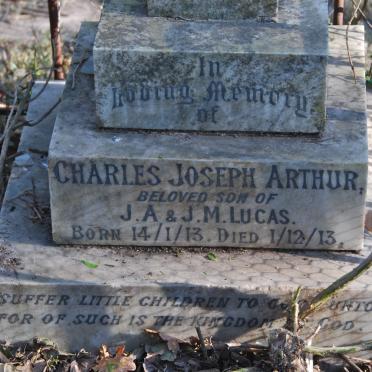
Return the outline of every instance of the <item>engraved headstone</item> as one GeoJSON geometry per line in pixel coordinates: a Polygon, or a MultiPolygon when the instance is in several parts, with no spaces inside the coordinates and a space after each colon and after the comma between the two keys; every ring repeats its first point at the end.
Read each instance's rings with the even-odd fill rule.
{"type": "MultiPolygon", "coordinates": [[[[316,292],[356,266],[371,251],[368,236],[363,246],[363,218],[366,195],[368,158],[365,104],[363,31],[351,25],[349,32],[350,48],[355,63],[356,83],[351,79],[347,52],[344,47],[345,28],[332,27],[327,106],[328,118],[321,138],[270,136],[241,136],[174,133],[148,133],[144,131],[98,131],[96,127],[93,65],[90,58],[97,24],[83,24],[73,61],[81,66],[69,77],[49,148],[48,181],[45,156],[54,119],[54,112],[40,124],[23,131],[19,150],[29,155],[30,163],[14,167],[0,214],[0,288],[0,323],[3,337],[10,341],[18,341],[39,335],[57,341],[61,348],[74,352],[84,347],[90,350],[102,344],[125,344],[128,348],[139,346],[145,327],[184,337],[193,335],[197,325],[217,340],[262,340],[273,327],[282,326],[291,294],[300,286],[304,287],[302,301],[308,301],[316,292]],[[157,254],[147,250],[132,249],[132,245],[276,248],[301,250],[297,254],[271,251],[219,251],[215,261],[207,261],[205,252],[183,250],[182,255],[157,254]],[[43,211],[36,220],[31,216],[27,197],[43,211]],[[304,252],[305,249],[340,250],[362,250],[359,255],[348,252],[304,252]],[[50,203],[54,242],[76,246],[58,246],[51,241],[48,209],[50,203]],[[100,245],[130,245],[121,250],[98,247],[100,245]]],[[[371,274],[356,280],[336,298],[308,320],[309,332],[321,325],[319,345],[336,345],[360,343],[369,339],[371,332],[371,274]]],[[[141,32],[152,29],[144,22],[144,30],[129,27],[135,20],[127,15],[143,14],[144,4],[141,0],[113,1],[116,32],[123,30],[118,12],[126,8],[125,29],[132,33],[132,47],[143,44],[141,32]]],[[[292,63],[286,69],[282,66],[277,79],[272,75],[251,88],[251,103],[269,103],[274,89],[282,74],[291,79],[292,63]]],[[[238,74],[237,61],[248,57],[243,54],[230,65],[198,54],[199,69],[234,78],[238,74]],[[231,75],[221,68],[231,69],[231,75]]],[[[39,99],[31,103],[28,120],[39,118],[46,107],[52,106],[59,97],[60,84],[54,83],[47,87],[39,99]]],[[[238,97],[240,86],[228,97],[224,79],[215,92],[225,105],[238,97]]],[[[190,40],[186,43],[174,44],[173,59],[190,40]]],[[[279,44],[272,51],[290,44],[288,40],[275,39],[279,44]]],[[[289,97],[284,92],[285,108],[293,108],[289,97]]],[[[135,66],[147,67],[144,54],[135,66]]],[[[162,45],[159,62],[167,59],[162,45]]],[[[154,114],[152,118],[155,128],[161,120],[154,114]]],[[[293,28],[279,25],[290,36],[293,28]]],[[[36,84],[34,94],[43,89],[44,84],[36,84]]],[[[311,51],[313,46],[305,44],[302,50],[311,51]]],[[[183,67],[181,60],[169,66],[183,67]]],[[[172,99],[172,89],[163,91],[172,99]]],[[[268,31],[275,25],[261,25],[268,31]]],[[[191,64],[188,54],[183,64],[191,64]]],[[[307,28],[298,28],[305,36],[307,28]]],[[[221,56],[215,42],[216,56],[221,56]]],[[[134,60],[140,55],[134,50],[134,60]]]]}
{"type": "MultiPolygon", "coordinates": [[[[206,252],[184,250],[179,255],[159,253],[158,249],[153,251],[125,248],[121,250],[101,247],[57,246],[51,241],[48,221],[31,218],[29,199],[43,208],[49,204],[47,172],[43,155],[47,150],[54,119],[53,113],[37,126],[26,128],[22,134],[20,149],[32,157],[33,167],[14,167],[0,214],[0,289],[0,321],[1,337],[9,342],[28,340],[38,336],[52,340],[64,351],[77,352],[83,348],[90,351],[95,350],[102,344],[114,345],[125,344],[128,351],[139,346],[144,336],[143,328],[151,328],[183,338],[195,335],[195,326],[199,325],[206,336],[214,336],[215,341],[264,341],[268,332],[275,327],[282,326],[291,295],[300,285],[303,289],[301,301],[306,301],[322,288],[326,287],[343,274],[350,271],[367,256],[370,243],[367,239],[363,254],[353,254],[349,252],[301,252],[297,253],[241,251],[226,252],[218,251],[216,261],[206,260],[206,252]],[[35,192],[31,194],[26,192],[33,184],[35,192]]],[[[360,277],[307,321],[304,331],[312,333],[320,321],[321,330],[314,345],[323,346],[357,344],[370,339],[372,328],[370,317],[372,309],[372,271],[360,277]]],[[[63,83],[51,82],[39,99],[31,103],[27,119],[35,120],[58,100],[63,83]]],[[[43,88],[44,83],[36,83],[34,95],[43,88]]]]}
{"type": "Polygon", "coordinates": [[[245,19],[261,17],[274,18],[277,14],[278,0],[147,0],[148,16],[173,17],[178,17],[190,19],[245,19]]]}
{"type": "MultiPolygon", "coordinates": [[[[191,135],[179,133],[156,133],[96,130],[96,119],[92,114],[95,106],[93,77],[81,74],[76,77],[75,90],[68,84],[57,121],[49,153],[49,160],[53,235],[56,242],[78,244],[168,246],[219,246],[233,247],[352,250],[361,248],[367,170],[366,121],[364,113],[365,101],[362,69],[356,70],[361,77],[358,85],[343,77],[349,73],[346,51],[341,47],[343,36],[332,32],[334,46],[329,76],[329,116],[323,138],[310,140],[306,137],[232,136],[191,135]],[[348,91],[348,102],[341,101],[338,93],[348,91]],[[342,111],[333,108],[340,106],[342,102],[342,111]]],[[[363,41],[355,38],[353,57],[363,65],[363,41]]],[[[90,50],[85,44],[81,50],[90,50]]]]}
{"type": "Polygon", "coordinates": [[[326,23],[321,25],[317,23],[287,24],[285,19],[278,23],[255,22],[243,20],[211,20],[189,21],[159,17],[150,17],[140,12],[136,15],[118,11],[118,4],[110,2],[103,13],[94,47],[95,83],[97,112],[100,126],[110,128],[144,129],[157,130],[295,133],[317,134],[324,129],[325,117],[326,73],[328,42],[326,23]]]}

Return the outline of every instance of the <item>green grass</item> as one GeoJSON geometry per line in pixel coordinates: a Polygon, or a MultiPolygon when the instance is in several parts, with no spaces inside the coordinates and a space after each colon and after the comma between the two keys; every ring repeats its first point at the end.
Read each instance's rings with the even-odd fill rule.
{"type": "Polygon", "coordinates": [[[52,55],[51,46],[49,38],[49,34],[35,34],[32,42],[28,44],[9,42],[0,42],[0,48],[1,52],[0,59],[0,82],[8,89],[13,90],[16,82],[29,72],[34,72],[36,78],[39,79],[45,78],[48,74],[48,70],[52,63],[52,55]]]}

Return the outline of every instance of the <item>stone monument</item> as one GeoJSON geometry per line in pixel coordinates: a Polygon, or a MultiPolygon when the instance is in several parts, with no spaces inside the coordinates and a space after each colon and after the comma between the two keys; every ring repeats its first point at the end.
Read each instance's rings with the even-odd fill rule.
{"type": "MultiPolygon", "coordinates": [[[[240,0],[227,9],[194,7],[196,3],[221,4],[218,0],[182,1],[107,0],[100,25],[84,22],[79,35],[67,84],[53,82],[44,90],[42,83],[36,84],[33,94],[43,93],[31,103],[27,119],[32,122],[45,114],[45,108],[54,106],[64,88],[63,99],[56,120],[53,112],[37,126],[23,129],[19,151],[29,155],[30,164],[13,167],[0,216],[0,323],[3,339],[16,342],[38,336],[50,338],[68,351],[91,350],[103,344],[135,348],[144,337],[143,328],[154,328],[183,338],[194,334],[198,324],[206,335],[222,341],[263,341],[272,328],[283,326],[283,318],[294,291],[303,286],[303,302],[354,268],[371,251],[371,236],[362,237],[363,215],[366,196],[367,142],[363,28],[356,26],[349,27],[350,51],[355,64],[356,84],[351,75],[345,43],[346,27],[330,27],[328,34],[326,5],[323,1],[280,0],[276,2],[240,0]],[[204,57],[204,68],[223,74],[215,80],[219,99],[215,128],[209,120],[198,127],[192,123],[199,108],[208,110],[210,119],[214,105],[203,100],[211,81],[185,68],[200,68],[204,57]],[[195,104],[179,107],[173,100],[157,102],[154,76],[163,84],[187,84],[195,104]],[[98,115],[106,98],[98,88],[117,84],[118,114],[106,116],[107,129],[98,115]],[[143,111],[135,115],[138,102],[125,100],[127,72],[136,71],[130,84],[138,84],[137,95],[151,90],[156,100],[143,102],[143,111]],[[296,117],[297,93],[306,95],[307,118],[296,117]],[[201,246],[205,249],[163,249],[155,246],[201,246]],[[215,260],[208,259],[211,247],[259,248],[213,250],[215,260]],[[320,35],[312,50],[310,27],[320,35]],[[274,38],[266,49],[262,43],[280,32],[285,36],[274,38]],[[257,102],[246,100],[246,85],[257,102]],[[262,64],[249,75],[253,60],[262,64]],[[250,32],[246,45],[240,31],[250,32]],[[314,99],[319,100],[318,110],[311,111],[314,99]],[[132,59],[133,65],[122,65],[123,58],[132,59]],[[49,205],[51,209],[53,238],[49,222],[49,205]],[[294,70],[305,79],[301,86],[294,70]],[[327,82],[327,100],[321,99],[327,82]],[[198,40],[205,33],[209,44],[198,40]],[[41,212],[33,217],[30,206],[41,212]],[[315,79],[313,91],[307,79],[315,79]],[[307,72],[317,66],[314,77],[307,72]],[[137,249],[134,245],[147,246],[151,249],[137,249]],[[169,33],[167,27],[178,32],[176,36],[169,33]],[[270,96],[281,99],[270,104],[270,96]],[[293,34],[293,46],[286,38],[293,34]],[[290,81],[295,95],[289,95],[290,81]],[[124,35],[122,30],[137,30],[124,35]],[[357,255],[347,250],[361,250],[357,255]],[[148,43],[146,51],[138,49],[148,43]],[[327,60],[327,81],[324,75],[327,60]]],[[[307,321],[309,332],[321,325],[317,346],[355,344],[371,339],[371,271],[358,279],[307,321]]],[[[172,89],[158,88],[159,96],[172,98],[172,89]]]]}
{"type": "MultiPolygon", "coordinates": [[[[53,236],[57,243],[80,244],[166,246],[191,246],[344,250],[359,250],[362,244],[362,232],[367,176],[367,149],[365,121],[354,129],[344,126],[336,115],[326,117],[326,78],[328,46],[327,1],[321,1],[315,6],[306,2],[274,1],[239,1],[236,8],[214,0],[215,8],[200,6],[198,1],[137,1],[106,0],[92,50],[77,51],[75,57],[77,63],[88,55],[94,65],[93,76],[73,76],[67,84],[63,105],[58,116],[49,152],[50,183],[53,236]]],[[[328,115],[335,109],[328,105],[328,115]]]]}

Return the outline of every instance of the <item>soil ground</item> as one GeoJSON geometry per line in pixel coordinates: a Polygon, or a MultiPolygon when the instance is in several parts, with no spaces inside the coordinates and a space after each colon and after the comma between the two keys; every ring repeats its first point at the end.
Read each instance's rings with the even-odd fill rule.
{"type": "MultiPolygon", "coordinates": [[[[49,31],[49,22],[47,4],[46,0],[28,0],[24,1],[20,1],[19,8],[13,8],[12,12],[0,22],[0,41],[13,41],[25,43],[33,40],[35,30],[44,33],[49,31]]],[[[99,19],[100,11],[100,1],[96,0],[63,0],[61,11],[61,31],[63,40],[71,41],[79,30],[82,21],[94,21],[99,19]]],[[[11,0],[0,0],[0,9],[2,8],[4,13],[6,3],[11,0]]]]}

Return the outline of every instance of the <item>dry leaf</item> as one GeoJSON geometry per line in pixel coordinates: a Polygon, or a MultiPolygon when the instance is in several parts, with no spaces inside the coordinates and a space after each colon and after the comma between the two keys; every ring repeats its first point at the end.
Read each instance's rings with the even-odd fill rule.
{"type": "Polygon", "coordinates": [[[109,351],[108,353],[108,349],[106,345],[101,345],[99,353],[100,353],[100,358],[109,358],[110,356],[109,351]]]}
{"type": "Polygon", "coordinates": [[[0,350],[0,363],[5,363],[9,362],[9,358],[0,350]]]}
{"type": "Polygon", "coordinates": [[[25,364],[22,369],[22,372],[31,372],[33,371],[32,364],[30,360],[27,360],[25,364]]]}
{"type": "Polygon", "coordinates": [[[129,357],[123,356],[125,357],[115,358],[107,358],[101,359],[98,363],[94,368],[95,371],[100,372],[122,372],[135,371],[137,367],[136,366],[132,357],[128,356],[129,357]]]}
{"type": "Polygon", "coordinates": [[[119,363],[120,369],[120,371],[124,372],[129,371],[135,371],[137,367],[132,357],[130,356],[125,356],[121,358],[119,363]]]}
{"type": "Polygon", "coordinates": [[[100,349],[100,356],[101,358],[93,369],[98,372],[122,372],[135,371],[137,367],[134,361],[134,356],[124,356],[125,346],[119,346],[116,350],[116,356],[111,358],[106,345],[102,345],[100,349]]]}
{"type": "Polygon", "coordinates": [[[169,350],[175,353],[179,352],[180,350],[180,344],[184,344],[186,342],[182,340],[177,338],[163,333],[159,333],[159,335],[163,341],[166,341],[168,346],[169,350]]]}
{"type": "Polygon", "coordinates": [[[158,354],[150,354],[149,356],[148,354],[144,361],[143,366],[145,372],[156,372],[159,370],[158,365],[159,359],[160,359],[158,354]]]}
{"type": "Polygon", "coordinates": [[[81,372],[81,370],[79,365],[77,361],[75,359],[70,365],[70,367],[69,371],[72,372],[81,372]]]}
{"type": "Polygon", "coordinates": [[[47,364],[45,360],[41,359],[34,362],[33,361],[33,366],[32,371],[35,372],[44,372],[47,364]]]}
{"type": "Polygon", "coordinates": [[[144,332],[150,335],[152,335],[159,336],[159,332],[155,330],[151,329],[147,329],[149,328],[145,329],[144,328],[144,332]]]}
{"type": "Polygon", "coordinates": [[[160,339],[166,342],[167,342],[168,349],[173,352],[176,353],[180,351],[180,344],[186,344],[190,345],[192,344],[188,341],[183,340],[167,334],[150,329],[145,329],[145,332],[150,335],[160,337],[160,339]]]}
{"type": "Polygon", "coordinates": [[[2,367],[4,372],[15,372],[16,370],[16,366],[14,364],[10,363],[6,363],[4,364],[0,364],[0,368],[2,367]]]}
{"type": "Polygon", "coordinates": [[[125,350],[125,346],[120,346],[118,347],[117,347],[115,356],[116,358],[124,355],[125,350]]]}

